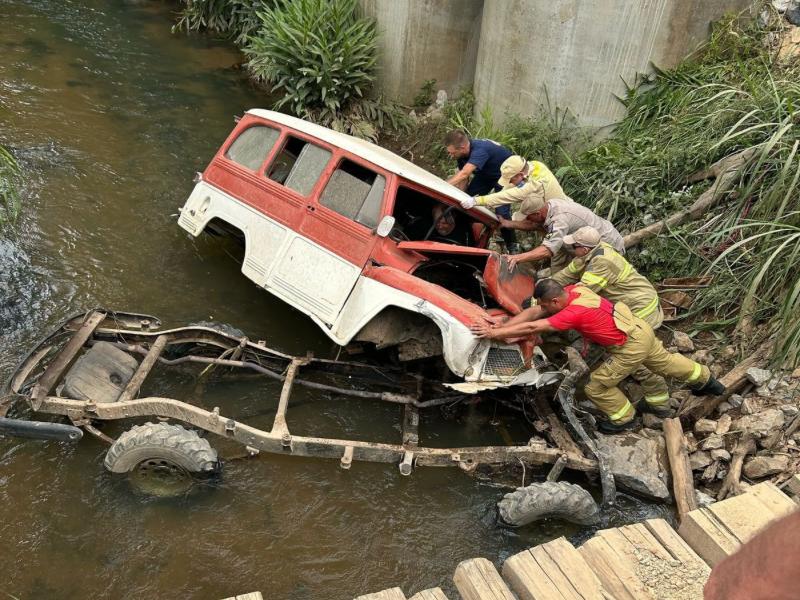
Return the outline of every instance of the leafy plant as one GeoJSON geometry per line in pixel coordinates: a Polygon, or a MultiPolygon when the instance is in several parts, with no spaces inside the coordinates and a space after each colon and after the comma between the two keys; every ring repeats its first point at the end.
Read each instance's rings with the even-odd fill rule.
{"type": "Polygon", "coordinates": [[[21,208],[21,203],[17,187],[17,179],[20,173],[19,166],[13,155],[4,147],[0,146],[0,228],[14,224],[18,219],[21,208]]]}
{"type": "Polygon", "coordinates": [[[413,100],[413,106],[416,108],[425,108],[431,105],[434,99],[435,91],[436,79],[427,79],[422,85],[413,100]]]}
{"type": "Polygon", "coordinates": [[[257,12],[260,23],[258,30],[248,38],[244,51],[249,59],[248,67],[256,78],[272,84],[272,90],[283,93],[275,108],[286,108],[298,116],[312,118],[325,122],[332,122],[354,102],[362,99],[374,83],[377,51],[376,42],[376,27],[373,20],[356,16],[357,0],[278,0],[275,7],[257,12]]]}
{"type": "Polygon", "coordinates": [[[241,45],[245,43],[248,36],[253,33],[261,24],[256,12],[269,8],[275,3],[271,0],[181,0],[184,5],[179,14],[177,23],[172,29],[189,31],[208,30],[232,38],[237,45],[241,45]]]}

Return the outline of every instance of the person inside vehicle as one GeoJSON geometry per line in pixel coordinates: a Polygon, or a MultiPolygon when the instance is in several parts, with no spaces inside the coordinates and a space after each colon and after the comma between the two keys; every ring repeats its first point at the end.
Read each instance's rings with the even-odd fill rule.
{"type": "MultiPolygon", "coordinates": [[[[472,196],[481,196],[503,189],[498,182],[502,178],[501,165],[514,154],[507,148],[492,140],[484,139],[470,139],[464,131],[457,129],[448,132],[445,137],[444,144],[449,155],[457,161],[458,172],[446,181],[472,196]]],[[[508,252],[513,254],[519,251],[514,230],[500,229],[508,252]]],[[[494,208],[496,214],[503,219],[511,219],[511,210],[509,205],[500,205],[494,208]]]]}
{"type": "Polygon", "coordinates": [[[474,322],[471,327],[473,334],[482,338],[507,340],[519,337],[558,331],[575,330],[587,340],[605,348],[610,357],[593,371],[584,390],[587,396],[607,418],[597,423],[600,431],[613,434],[632,428],[635,424],[636,409],[618,386],[622,380],[644,368],[648,374],[639,381],[646,395],[654,396],[669,395],[669,389],[664,377],[670,377],[687,384],[695,395],[719,395],[725,392],[723,384],[714,378],[707,367],[680,354],[667,352],[648,324],[634,315],[623,302],[613,303],[581,285],[562,286],[552,279],[545,279],[536,283],[534,297],[538,304],[521,312],[504,323],[497,323],[484,320],[474,322]]]}
{"type": "Polygon", "coordinates": [[[459,223],[459,218],[460,214],[452,207],[448,207],[441,204],[436,204],[432,210],[432,215],[435,226],[434,232],[429,239],[432,241],[453,244],[464,246],[473,246],[474,244],[470,230],[464,223],[459,223]]]}

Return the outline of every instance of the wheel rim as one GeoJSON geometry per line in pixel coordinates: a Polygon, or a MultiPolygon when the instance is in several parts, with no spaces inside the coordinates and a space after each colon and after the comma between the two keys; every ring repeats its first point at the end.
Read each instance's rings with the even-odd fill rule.
{"type": "Polygon", "coordinates": [[[180,495],[186,493],[193,485],[194,479],[189,471],[170,460],[162,458],[149,458],[140,462],[130,473],[130,481],[134,487],[145,494],[163,497],[180,495]]]}

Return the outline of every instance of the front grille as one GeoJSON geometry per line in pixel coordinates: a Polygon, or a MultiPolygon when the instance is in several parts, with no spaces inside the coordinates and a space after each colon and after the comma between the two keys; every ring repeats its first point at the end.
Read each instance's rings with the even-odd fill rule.
{"type": "Polygon", "coordinates": [[[506,348],[490,347],[483,371],[483,376],[508,377],[514,376],[525,370],[524,364],[519,350],[515,348],[506,348]]]}

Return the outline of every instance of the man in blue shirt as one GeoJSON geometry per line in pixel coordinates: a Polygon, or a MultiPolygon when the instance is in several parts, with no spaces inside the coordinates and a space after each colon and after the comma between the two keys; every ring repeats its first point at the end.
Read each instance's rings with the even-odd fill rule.
{"type": "MultiPolygon", "coordinates": [[[[463,130],[451,130],[445,137],[444,141],[447,152],[451,157],[456,159],[459,171],[446,181],[452,185],[467,192],[470,196],[483,195],[502,190],[497,181],[501,178],[500,168],[503,162],[513,154],[510,150],[496,142],[486,139],[469,139],[463,130]]],[[[501,232],[509,253],[514,253],[518,251],[514,230],[503,228],[501,232]]],[[[495,208],[496,215],[508,220],[511,216],[511,210],[509,204],[495,208]]]]}

